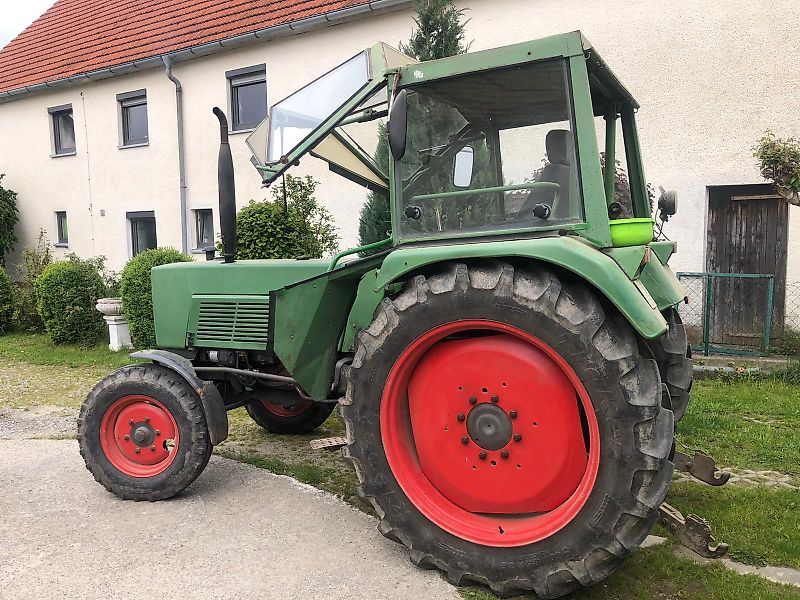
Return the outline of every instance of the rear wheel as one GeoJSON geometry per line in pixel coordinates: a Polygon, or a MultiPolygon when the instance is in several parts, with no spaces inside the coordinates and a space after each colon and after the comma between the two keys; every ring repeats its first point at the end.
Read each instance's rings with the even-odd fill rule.
{"type": "Polygon", "coordinates": [[[597,299],[585,285],[564,283],[544,269],[517,271],[505,263],[486,266],[450,265],[444,272],[427,278],[420,276],[409,282],[398,297],[382,302],[369,329],[360,333],[342,411],[350,442],[344,451],[354,464],[361,483],[359,491],[381,514],[380,532],[408,547],[417,565],[444,570],[453,584],[484,583],[500,596],[533,589],[543,598],[554,598],[602,579],[642,542],[654,524],[670,483],[672,466],[667,459],[673,439],[673,413],[661,406],[660,379],[656,362],[640,357],[635,333],[621,317],[607,317],[597,299]]]}
{"type": "Polygon", "coordinates": [[[167,368],[152,364],[142,364],[122,368],[109,375],[94,387],[82,405],[78,421],[78,436],[81,453],[88,469],[99,483],[123,499],[144,500],[161,500],[174,496],[194,481],[208,463],[212,450],[203,409],[195,391],[178,374],[167,368]]]}
{"type": "Polygon", "coordinates": [[[299,401],[293,395],[289,400],[282,402],[278,393],[264,395],[246,406],[247,412],[256,423],[271,433],[278,434],[303,434],[312,432],[320,426],[328,417],[335,407],[335,403],[323,403],[307,401],[299,401]]]}
{"type": "Polygon", "coordinates": [[[658,363],[662,381],[666,388],[666,396],[669,401],[669,406],[673,412],[676,422],[682,418],[688,406],[693,379],[693,370],[691,356],[691,350],[688,340],[686,329],[676,308],[670,308],[663,313],[668,325],[668,330],[662,337],[649,343],[652,353],[658,363]]]}

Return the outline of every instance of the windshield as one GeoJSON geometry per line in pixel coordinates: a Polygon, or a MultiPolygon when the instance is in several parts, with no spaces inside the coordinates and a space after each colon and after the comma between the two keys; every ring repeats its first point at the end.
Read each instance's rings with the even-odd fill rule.
{"type": "Polygon", "coordinates": [[[564,60],[550,60],[512,68],[472,74],[409,88],[407,150],[396,164],[399,192],[397,220],[401,237],[414,238],[479,231],[558,226],[583,221],[583,205],[580,195],[566,67],[564,60]]]}
{"type": "Polygon", "coordinates": [[[328,118],[370,80],[368,56],[365,50],[273,106],[270,112],[268,141],[267,162],[274,163],[286,156],[296,147],[318,126],[328,118]]]}

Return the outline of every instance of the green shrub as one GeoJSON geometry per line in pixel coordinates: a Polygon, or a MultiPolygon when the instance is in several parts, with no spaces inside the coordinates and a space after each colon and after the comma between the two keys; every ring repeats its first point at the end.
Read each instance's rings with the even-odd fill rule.
{"type": "Polygon", "coordinates": [[[15,307],[15,300],[14,287],[7,273],[2,269],[0,269],[0,335],[4,334],[10,330],[12,325],[15,307]]]}
{"type": "Polygon", "coordinates": [[[31,333],[43,333],[45,329],[37,308],[37,299],[35,289],[35,282],[47,266],[52,263],[52,257],[50,245],[46,235],[46,231],[41,229],[36,245],[25,249],[22,254],[22,263],[19,269],[19,281],[17,285],[15,321],[17,325],[25,331],[31,333]]]}
{"type": "Polygon", "coordinates": [[[2,180],[5,174],[0,174],[0,263],[4,265],[6,254],[11,251],[16,240],[15,233],[15,227],[18,221],[19,217],[17,205],[17,196],[16,192],[6,189],[2,186],[2,180]]]}
{"type": "Polygon", "coordinates": [[[46,330],[53,342],[57,344],[72,343],[84,345],[93,345],[103,336],[105,328],[102,316],[95,308],[97,299],[104,296],[106,290],[97,268],[93,262],[81,260],[73,254],[67,260],[54,263],[46,267],[35,283],[35,291],[37,298],[37,308],[46,330]]]}
{"type": "Polygon", "coordinates": [[[338,236],[331,216],[325,208],[317,204],[314,194],[318,182],[309,176],[303,178],[286,175],[285,181],[286,197],[284,201],[283,185],[277,185],[273,190],[273,200],[258,202],[252,201],[237,213],[236,233],[237,237],[237,259],[247,259],[296,258],[300,256],[319,258],[326,254],[334,254],[338,246],[338,236]]]}
{"type": "Polygon", "coordinates": [[[151,269],[156,266],[173,263],[192,261],[190,257],[172,248],[158,248],[146,251],[137,255],[126,264],[122,272],[119,286],[125,315],[129,322],[131,336],[133,344],[140,349],[156,345],[152,298],[151,269]]]}

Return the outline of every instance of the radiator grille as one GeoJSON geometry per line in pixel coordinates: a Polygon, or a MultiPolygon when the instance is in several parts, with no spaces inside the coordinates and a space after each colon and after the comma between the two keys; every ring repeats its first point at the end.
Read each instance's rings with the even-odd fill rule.
{"type": "Polygon", "coordinates": [[[224,346],[242,344],[256,344],[266,346],[268,339],[269,313],[269,306],[267,302],[261,301],[201,300],[199,307],[195,341],[197,345],[208,345],[219,344],[224,346]]]}

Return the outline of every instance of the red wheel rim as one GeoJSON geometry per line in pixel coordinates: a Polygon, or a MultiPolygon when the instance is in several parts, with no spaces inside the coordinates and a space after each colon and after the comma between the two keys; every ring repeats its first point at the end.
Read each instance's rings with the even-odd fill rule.
{"type": "Polygon", "coordinates": [[[292,406],[287,407],[277,403],[271,403],[261,399],[262,406],[268,411],[276,416],[287,418],[300,416],[310,411],[313,406],[313,402],[306,402],[292,406]]]}
{"type": "Polygon", "coordinates": [[[381,434],[386,458],[400,487],[419,511],[439,527],[460,538],[492,547],[512,547],[530,544],[549,537],[571,522],[585,505],[596,481],[600,453],[598,424],[589,395],[573,369],[553,348],[529,333],[498,321],[470,320],[444,324],[425,333],[412,342],[395,362],[383,391],[380,418],[381,434]],[[448,336],[469,331],[481,335],[444,341],[448,336]]]}
{"type": "Polygon", "coordinates": [[[111,464],[126,475],[139,478],[151,477],[164,472],[170,465],[176,456],[179,446],[179,431],[175,420],[170,411],[160,402],[146,395],[130,395],[118,399],[109,407],[102,418],[100,430],[100,443],[105,454],[111,464]]]}

